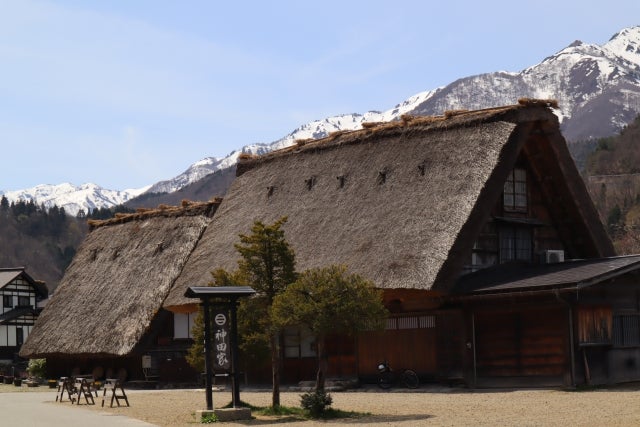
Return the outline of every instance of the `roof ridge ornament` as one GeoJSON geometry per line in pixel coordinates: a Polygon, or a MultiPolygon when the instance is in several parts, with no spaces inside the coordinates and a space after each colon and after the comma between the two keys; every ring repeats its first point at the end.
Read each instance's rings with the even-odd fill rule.
{"type": "Polygon", "coordinates": [[[544,99],[530,98],[524,97],[518,99],[518,104],[522,106],[531,106],[529,107],[538,106],[542,106],[557,109],[559,108],[558,100],[554,99],[544,99]]]}

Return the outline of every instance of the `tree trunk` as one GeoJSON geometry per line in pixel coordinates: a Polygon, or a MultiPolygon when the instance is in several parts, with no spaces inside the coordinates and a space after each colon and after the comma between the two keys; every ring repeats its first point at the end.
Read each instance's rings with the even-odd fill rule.
{"type": "Polygon", "coordinates": [[[318,366],[316,381],[316,391],[324,391],[325,387],[326,378],[326,374],[328,369],[328,356],[326,350],[325,339],[324,335],[317,338],[318,366]]]}
{"type": "Polygon", "coordinates": [[[279,338],[278,334],[272,334],[270,346],[271,348],[272,374],[272,407],[276,407],[280,406],[280,373],[279,369],[280,365],[279,342],[279,338]]]}

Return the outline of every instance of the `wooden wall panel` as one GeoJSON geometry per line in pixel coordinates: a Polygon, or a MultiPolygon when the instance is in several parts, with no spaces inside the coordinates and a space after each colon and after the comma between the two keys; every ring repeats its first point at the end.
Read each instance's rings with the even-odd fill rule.
{"type": "Polygon", "coordinates": [[[488,313],[477,313],[475,317],[476,355],[476,370],[478,377],[523,376],[561,376],[565,371],[568,359],[565,351],[567,340],[567,320],[563,311],[559,309],[552,310],[536,310],[516,312],[488,313]]]}
{"type": "Polygon", "coordinates": [[[407,368],[412,369],[420,375],[434,375],[437,369],[436,362],[436,337],[435,328],[420,329],[390,330],[383,332],[369,332],[361,334],[358,339],[358,374],[362,376],[369,376],[377,374],[377,364],[382,361],[387,360],[393,369],[407,368]]]}

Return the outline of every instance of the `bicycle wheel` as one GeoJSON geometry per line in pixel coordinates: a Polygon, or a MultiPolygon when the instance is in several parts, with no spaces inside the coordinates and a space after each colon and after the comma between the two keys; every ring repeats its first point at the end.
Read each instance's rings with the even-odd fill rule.
{"type": "Polygon", "coordinates": [[[403,371],[401,379],[402,379],[402,383],[407,387],[413,389],[417,388],[419,385],[419,379],[417,375],[413,370],[407,369],[403,371]]]}
{"type": "Polygon", "coordinates": [[[393,382],[393,375],[391,372],[387,371],[379,374],[378,379],[378,384],[380,388],[384,389],[388,389],[392,386],[393,382]]]}

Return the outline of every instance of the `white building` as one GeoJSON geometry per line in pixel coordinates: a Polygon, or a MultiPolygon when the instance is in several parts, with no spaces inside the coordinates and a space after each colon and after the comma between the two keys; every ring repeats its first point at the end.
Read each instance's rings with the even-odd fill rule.
{"type": "Polygon", "coordinates": [[[23,267],[17,268],[0,268],[0,361],[13,361],[30,332],[41,309],[38,305],[48,297],[48,290],[44,282],[35,280],[25,272],[23,267]]]}

